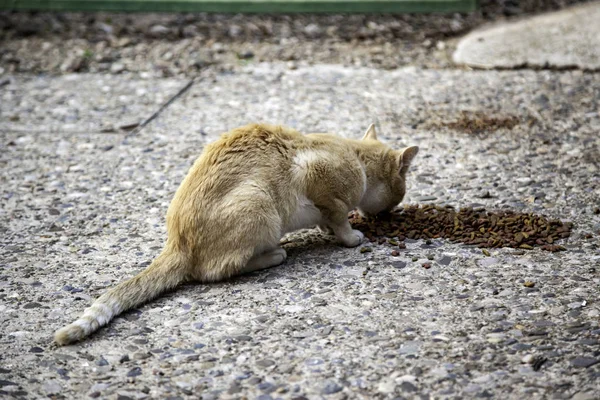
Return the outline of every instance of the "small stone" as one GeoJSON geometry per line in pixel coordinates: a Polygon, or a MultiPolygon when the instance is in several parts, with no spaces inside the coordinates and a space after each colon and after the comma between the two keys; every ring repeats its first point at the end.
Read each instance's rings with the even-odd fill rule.
{"type": "Polygon", "coordinates": [[[257,360],[256,365],[265,368],[275,365],[275,362],[271,360],[267,359],[257,360]]]}
{"type": "Polygon", "coordinates": [[[122,72],[126,69],[125,68],[124,64],[120,63],[113,63],[110,68],[110,72],[114,74],[117,74],[122,72]]]}
{"type": "Polygon", "coordinates": [[[531,281],[526,281],[524,284],[525,287],[531,288],[535,286],[535,283],[531,281]]]}
{"type": "Polygon", "coordinates": [[[396,383],[392,380],[391,379],[387,379],[381,381],[378,386],[378,391],[382,393],[392,393],[394,392],[396,387],[396,383]]]}
{"type": "MultiPolygon", "coordinates": [[[[101,133],[112,133],[117,132],[116,128],[112,125],[104,125],[100,130],[101,133]]],[[[109,151],[111,149],[115,146],[109,145],[105,147],[110,147],[109,151]]],[[[108,150],[103,150],[106,151],[108,150]]]]}
{"type": "Polygon", "coordinates": [[[140,367],[136,367],[132,369],[127,373],[128,378],[129,377],[134,377],[138,376],[142,374],[142,371],[140,367]]]}
{"type": "Polygon", "coordinates": [[[417,197],[416,201],[423,202],[437,200],[437,197],[433,196],[420,196],[422,197],[417,197]]]}
{"type": "Polygon", "coordinates": [[[269,320],[269,316],[267,315],[260,315],[256,317],[255,316],[255,320],[261,323],[264,323],[268,321],[269,320]]]}
{"type": "Polygon", "coordinates": [[[570,359],[570,364],[575,367],[580,368],[587,368],[596,364],[600,362],[600,359],[597,359],[589,357],[577,357],[571,360],[570,359]]]}
{"type": "Polygon", "coordinates": [[[304,27],[304,32],[308,37],[312,38],[316,38],[320,36],[322,34],[322,30],[320,26],[314,23],[309,24],[304,27]]]}
{"type": "Polygon", "coordinates": [[[31,347],[29,351],[31,353],[43,353],[44,351],[45,350],[39,347],[31,347]]]}
{"type": "Polygon", "coordinates": [[[98,366],[104,366],[109,365],[108,361],[102,357],[101,357],[94,363],[98,366]]]}
{"type": "Polygon", "coordinates": [[[430,269],[432,265],[430,264],[432,263],[423,263],[422,266],[424,269],[430,269]]]}
{"type": "Polygon", "coordinates": [[[149,32],[150,36],[155,37],[155,38],[162,37],[166,35],[170,32],[170,29],[162,25],[155,25],[150,28],[149,32]]]}
{"type": "Polygon", "coordinates": [[[148,353],[144,352],[137,352],[133,354],[133,359],[136,360],[143,360],[151,357],[152,356],[148,353]]]}
{"type": "Polygon", "coordinates": [[[412,393],[416,392],[418,390],[416,386],[412,383],[407,381],[405,381],[400,384],[400,386],[401,390],[405,392],[412,393]]]}
{"type": "Polygon", "coordinates": [[[238,53],[238,58],[241,59],[247,60],[252,58],[254,57],[254,53],[252,51],[248,50],[238,53]]]}
{"type": "Polygon", "coordinates": [[[321,394],[327,395],[332,394],[339,392],[343,390],[343,387],[334,382],[330,381],[325,383],[321,391],[321,394]]]}
{"type": "Polygon", "coordinates": [[[529,364],[533,362],[534,358],[534,356],[530,354],[529,354],[522,357],[521,362],[527,364],[529,364]]]}
{"type": "Polygon", "coordinates": [[[54,380],[49,380],[43,384],[43,388],[44,392],[48,395],[54,395],[60,393],[62,390],[62,388],[58,381],[54,380]]]}
{"type": "Polygon", "coordinates": [[[373,251],[372,247],[363,247],[360,249],[360,253],[364,253],[371,252],[373,251]]]}
{"type": "Polygon", "coordinates": [[[502,333],[491,333],[487,335],[487,340],[489,343],[493,343],[495,344],[500,343],[505,340],[506,334],[502,333]]]}
{"type": "Polygon", "coordinates": [[[227,392],[229,394],[237,394],[241,392],[243,388],[238,382],[234,382],[229,388],[227,392]]]}
{"type": "Polygon", "coordinates": [[[138,120],[133,120],[135,121],[130,121],[123,123],[118,126],[119,129],[128,131],[132,130],[140,125],[140,121],[138,120]]]}
{"type": "Polygon", "coordinates": [[[395,257],[400,255],[400,254],[397,250],[393,250],[391,253],[392,256],[396,256],[395,257]]]}
{"type": "Polygon", "coordinates": [[[444,256],[437,262],[442,265],[447,266],[451,263],[452,259],[452,258],[448,256],[444,256]]]}

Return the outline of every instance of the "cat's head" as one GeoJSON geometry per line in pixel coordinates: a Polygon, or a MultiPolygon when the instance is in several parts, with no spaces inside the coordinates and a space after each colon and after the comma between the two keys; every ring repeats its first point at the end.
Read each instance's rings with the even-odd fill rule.
{"type": "Polygon", "coordinates": [[[409,167],[419,150],[416,145],[399,150],[394,150],[378,140],[373,123],[367,130],[360,143],[362,158],[366,168],[367,180],[366,190],[358,206],[359,212],[363,215],[375,215],[381,212],[390,210],[397,206],[404,198],[406,187],[405,178],[409,167]]]}

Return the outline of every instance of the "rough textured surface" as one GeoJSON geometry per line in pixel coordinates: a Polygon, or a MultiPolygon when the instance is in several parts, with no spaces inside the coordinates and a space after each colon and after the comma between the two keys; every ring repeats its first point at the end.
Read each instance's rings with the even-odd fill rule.
{"type": "Polygon", "coordinates": [[[600,1],[587,4],[514,22],[498,24],[494,27],[471,32],[458,43],[453,59],[456,63],[481,68],[511,68],[523,66],[541,68],[577,68],[593,70],[600,70],[600,23],[600,1]]]}
{"type": "Polygon", "coordinates": [[[101,132],[108,133],[120,130],[131,130],[146,119],[180,89],[186,84],[180,80],[168,79],[157,81],[129,76],[92,76],[85,74],[71,74],[55,78],[47,76],[27,76],[23,75],[4,77],[0,97],[0,130],[37,130],[42,132],[59,131],[64,134],[70,132],[101,132]]]}
{"type": "Polygon", "coordinates": [[[157,77],[176,76],[195,76],[199,70],[209,67],[230,70],[249,63],[269,61],[287,61],[292,67],[299,64],[330,63],[391,69],[406,65],[424,66],[429,68],[452,67],[451,55],[458,37],[486,22],[557,9],[587,0],[480,0],[480,10],[471,14],[347,15],[226,15],[201,14],[53,13],[16,13],[0,12],[0,72],[47,72],[58,74],[73,72],[99,72],[115,74],[129,71],[157,77]]]}
{"type": "MultiPolygon", "coordinates": [[[[424,398],[523,397],[593,399],[600,397],[599,254],[600,221],[599,74],[579,72],[487,71],[430,71],[411,68],[392,71],[319,66],[290,70],[282,64],[266,64],[200,81],[137,135],[47,132],[39,130],[55,123],[51,104],[42,102],[44,124],[26,122],[30,132],[3,131],[0,167],[0,396],[83,398],[259,398],[424,398]],[[490,249],[487,257],[478,249],[441,240],[409,240],[396,257],[384,245],[369,252],[342,248],[311,230],[286,237],[289,258],[286,265],[218,284],[186,286],[120,318],[85,342],[58,349],[50,343],[52,332],[75,317],[106,288],[138,272],[157,255],[165,239],[163,217],[172,194],[204,144],[223,131],[253,119],[285,123],[305,131],[331,131],[358,138],[370,122],[377,122],[381,136],[394,145],[420,145],[421,151],[409,178],[407,202],[464,205],[532,212],[575,223],[564,253],[550,253],[539,250],[490,249]],[[464,112],[500,118],[512,116],[520,123],[473,132],[469,125],[443,123],[460,119],[464,112]]],[[[149,94],[160,87],[181,87],[174,82],[156,79],[147,88],[149,94]]],[[[65,88],[65,104],[79,96],[78,87],[65,88]]],[[[90,85],[108,78],[90,73],[85,79],[90,85]]],[[[9,76],[18,91],[27,79],[9,76]]],[[[107,110],[117,109],[118,98],[111,98],[107,110]]],[[[11,103],[2,101],[0,108],[4,116],[11,103]]],[[[117,79],[114,91],[127,91],[117,79]]],[[[33,86],[27,96],[37,96],[33,86]]]]}

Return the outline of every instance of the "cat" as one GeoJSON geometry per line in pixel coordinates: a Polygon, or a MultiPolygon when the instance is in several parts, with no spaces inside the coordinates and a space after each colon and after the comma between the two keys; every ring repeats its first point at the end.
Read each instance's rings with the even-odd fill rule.
{"type": "Polygon", "coordinates": [[[361,140],[352,140],[329,134],[302,134],[290,128],[260,124],[251,124],[234,129],[207,146],[192,167],[176,192],[167,212],[167,242],[162,252],[145,270],[102,295],[74,322],[56,331],[54,338],[57,344],[64,345],[80,340],[105,325],[118,314],[148,301],[186,281],[215,282],[235,275],[259,270],[282,264],[286,258],[286,250],[278,246],[280,239],[287,232],[317,226],[332,231],[342,244],[349,247],[359,246],[364,234],[351,228],[347,213],[357,207],[362,215],[373,215],[393,208],[401,202],[405,194],[405,175],[419,148],[415,146],[396,151],[378,140],[374,126],[370,126],[361,140]]]}

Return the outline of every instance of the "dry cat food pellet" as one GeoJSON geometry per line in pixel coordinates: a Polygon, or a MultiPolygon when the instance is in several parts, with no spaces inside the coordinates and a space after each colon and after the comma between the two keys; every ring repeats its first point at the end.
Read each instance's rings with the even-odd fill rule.
{"type": "Polygon", "coordinates": [[[529,213],[520,213],[509,211],[490,212],[482,209],[462,208],[457,212],[454,208],[429,205],[409,205],[384,215],[379,215],[373,218],[364,218],[355,212],[350,212],[349,219],[354,228],[362,231],[371,242],[381,244],[386,242],[393,245],[399,240],[398,248],[407,248],[402,242],[407,237],[411,239],[424,239],[431,243],[431,239],[442,238],[482,248],[492,248],[509,247],[530,250],[536,247],[553,252],[566,250],[563,246],[557,245],[555,241],[569,237],[573,226],[570,222],[564,222],[529,213]]]}

